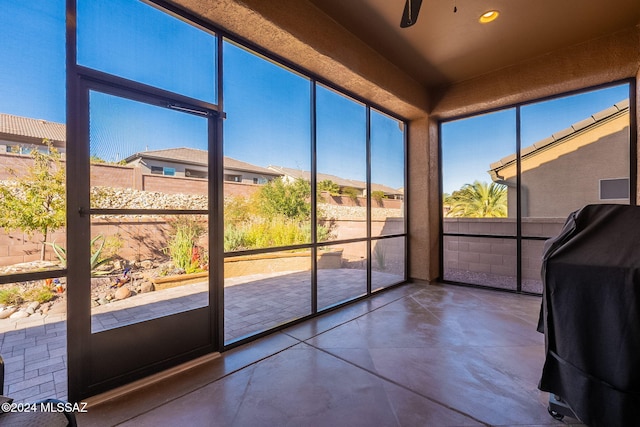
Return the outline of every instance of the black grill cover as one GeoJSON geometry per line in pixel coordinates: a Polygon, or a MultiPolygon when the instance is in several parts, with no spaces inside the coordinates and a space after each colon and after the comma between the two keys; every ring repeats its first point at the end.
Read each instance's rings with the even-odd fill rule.
{"type": "Polygon", "coordinates": [[[580,419],[591,427],[640,426],[640,207],[620,205],[589,205],[570,215],[561,233],[556,237],[546,242],[543,258],[542,275],[544,287],[539,330],[545,334],[546,357],[539,388],[557,395],[566,401],[580,419]]]}

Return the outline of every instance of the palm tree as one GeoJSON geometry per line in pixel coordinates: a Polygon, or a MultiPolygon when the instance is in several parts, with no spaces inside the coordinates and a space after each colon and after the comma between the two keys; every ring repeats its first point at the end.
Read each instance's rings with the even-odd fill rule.
{"type": "Polygon", "coordinates": [[[490,185],[485,182],[474,181],[474,184],[466,184],[459,190],[453,192],[450,196],[446,198],[445,204],[451,207],[444,215],[448,217],[471,217],[475,218],[496,217],[507,217],[507,191],[506,186],[492,182],[490,185]]]}

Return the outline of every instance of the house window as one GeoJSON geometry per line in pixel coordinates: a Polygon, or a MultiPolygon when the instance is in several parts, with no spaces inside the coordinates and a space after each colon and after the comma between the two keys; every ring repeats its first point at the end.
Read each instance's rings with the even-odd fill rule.
{"type": "Polygon", "coordinates": [[[201,178],[206,179],[208,174],[204,171],[189,169],[185,169],[185,175],[186,177],[195,178],[201,178]]]}
{"type": "Polygon", "coordinates": [[[603,179],[599,181],[600,191],[600,200],[629,199],[629,178],[620,178],[618,179],[603,179]]]}
{"type": "Polygon", "coordinates": [[[48,154],[49,152],[48,147],[35,147],[31,146],[11,145],[6,145],[6,152],[9,153],[17,154],[30,155],[34,149],[44,154],[48,154]]]}
{"type": "Polygon", "coordinates": [[[240,175],[236,175],[226,174],[224,175],[224,179],[225,181],[236,182],[241,182],[242,180],[242,176],[240,175]]]}
{"type": "Polygon", "coordinates": [[[169,176],[175,176],[175,168],[164,167],[160,166],[151,166],[151,174],[155,174],[169,176]]]}

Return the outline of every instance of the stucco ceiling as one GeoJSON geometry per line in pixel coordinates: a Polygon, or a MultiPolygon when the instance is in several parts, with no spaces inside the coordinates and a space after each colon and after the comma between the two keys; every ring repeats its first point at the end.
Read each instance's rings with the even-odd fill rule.
{"type": "Polygon", "coordinates": [[[548,53],[635,26],[640,24],[640,0],[424,0],[415,26],[403,29],[399,25],[406,0],[310,0],[314,5],[425,86],[434,87],[462,81],[548,53]],[[481,14],[492,9],[498,10],[501,16],[490,24],[481,24],[477,21],[481,14]]]}

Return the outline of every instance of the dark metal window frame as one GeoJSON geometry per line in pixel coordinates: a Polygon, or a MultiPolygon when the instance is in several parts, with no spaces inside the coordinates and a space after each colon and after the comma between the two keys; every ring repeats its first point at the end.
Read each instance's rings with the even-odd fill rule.
{"type": "MultiPolygon", "coordinates": [[[[405,189],[409,187],[407,165],[408,129],[406,120],[373,103],[365,100],[345,89],[318,77],[313,73],[256,46],[162,0],[145,0],[171,15],[209,31],[217,37],[217,88],[218,104],[212,104],[78,65],[76,58],[76,0],[66,0],[66,57],[67,111],[67,152],[69,156],[89,156],[88,148],[79,143],[88,132],[88,123],[82,123],[80,107],[88,81],[92,86],[105,88],[106,93],[125,91],[160,99],[165,98],[179,102],[172,107],[179,109],[185,105],[206,111],[215,111],[223,118],[224,96],[222,82],[224,77],[222,64],[223,40],[227,39],[246,48],[263,57],[310,79],[312,95],[311,139],[312,161],[312,188],[316,189],[315,146],[315,88],[318,83],[367,106],[367,238],[320,242],[316,241],[317,225],[315,191],[312,191],[312,223],[313,239],[310,244],[287,247],[278,247],[230,253],[223,253],[222,244],[214,244],[223,241],[224,222],[221,209],[198,210],[190,211],[167,209],[163,210],[115,209],[90,209],[88,196],[81,196],[82,184],[68,180],[67,189],[68,210],[76,209],[73,215],[84,217],[102,214],[208,214],[210,235],[214,245],[211,251],[211,257],[222,265],[224,258],[250,253],[263,253],[302,248],[310,248],[312,252],[312,304],[314,309],[311,315],[268,330],[259,332],[247,338],[226,345],[223,341],[224,331],[223,311],[224,307],[224,293],[221,286],[217,286],[210,299],[219,314],[217,336],[218,348],[223,351],[328,311],[369,297],[373,294],[403,283],[408,279],[409,264],[408,247],[408,199],[404,197],[404,232],[390,235],[371,236],[370,155],[370,110],[374,109],[403,123],[404,178],[405,189]],[[317,251],[320,247],[354,242],[367,242],[367,294],[317,311],[317,251]],[[404,238],[404,278],[397,283],[376,291],[371,291],[371,249],[373,241],[392,238],[404,238]]],[[[221,122],[217,119],[218,124],[212,131],[216,133],[217,147],[209,152],[209,166],[215,173],[210,175],[209,201],[217,206],[223,207],[222,181],[223,169],[223,139],[221,122]]],[[[0,276],[0,284],[50,278],[66,277],[70,280],[82,279],[90,273],[85,266],[79,264],[71,269],[65,268],[5,275],[0,276]]],[[[67,241],[70,263],[74,264],[73,259],[81,259],[90,252],[87,226],[80,224],[72,225],[68,222],[67,235],[72,232],[75,238],[67,241]]],[[[68,346],[87,345],[76,338],[90,334],[90,325],[68,322],[67,328],[68,346]]],[[[67,176],[88,176],[89,165],[81,165],[76,162],[67,162],[67,176]]],[[[73,318],[88,314],[89,304],[68,304],[68,314],[73,318]]],[[[69,357],[68,368],[86,372],[86,366],[84,361],[69,357]]],[[[76,393],[87,388],[84,384],[70,383],[68,387],[76,393]]],[[[224,283],[222,269],[218,267],[214,283],[224,283]]]]}
{"type": "MultiPolygon", "coordinates": [[[[67,235],[76,237],[67,241],[67,252],[69,263],[67,274],[68,282],[83,283],[91,276],[89,264],[81,260],[87,260],[90,253],[90,246],[87,239],[91,229],[91,215],[208,215],[208,227],[212,260],[221,260],[217,239],[221,237],[215,225],[221,216],[221,197],[217,192],[215,180],[208,187],[209,208],[204,210],[160,209],[107,209],[90,207],[89,192],[90,182],[86,179],[72,179],[72,177],[90,177],[90,171],[88,138],[89,134],[89,97],[91,92],[103,93],[168,109],[177,109],[183,113],[204,116],[208,121],[208,139],[217,141],[220,114],[218,106],[81,66],[73,64],[67,68],[69,94],[68,98],[67,151],[67,235]]],[[[91,332],[91,322],[78,321],[91,317],[89,287],[84,286],[74,288],[74,292],[68,294],[67,317],[67,342],[69,348],[85,348],[96,339],[102,339],[91,332]]],[[[69,375],[69,396],[73,399],[80,395],[98,393],[110,384],[116,384],[124,380],[115,378],[104,384],[90,384],[87,375],[77,375],[78,371],[87,373],[89,360],[77,358],[79,352],[68,352],[68,370],[77,374],[69,375]]],[[[218,176],[221,167],[214,152],[218,149],[219,143],[209,147],[209,170],[212,177],[218,176]]],[[[208,303],[205,308],[191,311],[213,310],[217,316],[220,294],[215,286],[209,290],[208,303]]],[[[180,360],[187,361],[192,353],[200,355],[206,349],[195,349],[188,353],[163,362],[169,366],[180,360]]],[[[212,328],[212,350],[218,346],[220,329],[212,328]]],[[[150,365],[146,370],[153,372],[159,368],[150,365]]],[[[116,332],[110,330],[102,333],[112,334],[116,332]]],[[[213,277],[211,283],[216,283],[213,277]]]]}
{"type": "Polygon", "coordinates": [[[370,123],[371,111],[375,110],[403,123],[405,131],[403,132],[404,178],[406,188],[408,175],[407,166],[407,149],[408,139],[406,122],[389,113],[338,89],[334,86],[330,85],[291,67],[290,64],[283,63],[256,49],[231,40],[235,44],[258,56],[264,56],[273,63],[309,79],[310,87],[310,120],[311,180],[311,229],[312,241],[306,244],[261,248],[228,252],[223,253],[225,258],[303,249],[311,251],[311,313],[283,324],[225,343],[222,348],[224,351],[254,340],[258,338],[346,305],[368,298],[374,294],[404,283],[408,280],[409,265],[408,246],[408,233],[407,202],[405,197],[403,215],[405,232],[372,237],[371,230],[371,129],[370,123]],[[317,242],[317,138],[316,89],[320,85],[343,96],[363,105],[365,109],[366,141],[366,162],[367,202],[366,237],[317,242]],[[317,274],[317,252],[319,248],[337,245],[366,242],[367,252],[366,282],[367,289],[366,294],[319,309],[317,294],[318,289],[317,274]],[[372,242],[378,240],[398,238],[404,238],[404,277],[396,283],[382,289],[372,290],[372,273],[371,256],[372,242]]]}
{"type": "Polygon", "coordinates": [[[637,165],[638,156],[637,149],[637,142],[636,79],[630,78],[606,84],[589,87],[552,96],[466,115],[451,118],[439,121],[438,125],[439,211],[440,222],[439,243],[440,252],[439,257],[439,275],[438,280],[445,283],[525,294],[540,295],[535,293],[527,292],[522,290],[522,258],[523,254],[522,245],[523,241],[545,241],[554,236],[523,236],[522,229],[521,145],[521,107],[541,102],[589,92],[616,86],[627,84],[629,89],[629,188],[630,192],[629,205],[637,205],[638,174],[637,165]],[[516,119],[516,183],[517,187],[516,206],[516,235],[508,235],[459,233],[444,233],[443,201],[442,124],[452,121],[475,117],[485,114],[507,110],[515,107],[516,119]],[[443,279],[444,269],[444,237],[470,237],[494,239],[505,239],[516,240],[516,253],[517,259],[516,274],[517,285],[515,290],[443,279]]]}
{"type": "MultiPolygon", "coordinates": [[[[217,106],[78,65],[76,61],[75,0],[67,0],[67,115],[68,141],[78,141],[77,136],[87,131],[85,123],[80,123],[77,118],[81,79],[92,79],[115,87],[120,85],[126,89],[176,99],[184,99],[186,104],[217,110],[223,118],[224,94],[223,87],[224,71],[222,65],[223,43],[226,39],[294,72],[309,78],[312,94],[312,115],[311,119],[312,137],[311,145],[312,153],[312,188],[316,189],[315,148],[315,86],[321,84],[366,106],[367,110],[367,189],[370,194],[370,131],[369,120],[371,108],[403,123],[404,178],[405,188],[409,187],[407,165],[408,129],[406,120],[328,81],[323,80],[307,70],[277,56],[163,0],[144,0],[169,14],[212,33],[217,37],[217,106]]],[[[312,221],[313,241],[307,245],[268,248],[230,253],[222,253],[222,243],[212,256],[222,263],[223,258],[253,253],[265,253],[293,249],[308,248],[312,249],[312,304],[314,308],[312,314],[282,326],[257,333],[248,338],[227,344],[223,343],[224,329],[223,314],[225,296],[221,285],[217,287],[215,296],[220,314],[218,335],[219,349],[226,350],[294,323],[319,314],[317,307],[317,248],[343,243],[367,242],[367,294],[322,310],[322,312],[369,297],[371,293],[371,249],[373,241],[399,237],[404,239],[404,278],[396,284],[389,285],[386,289],[407,282],[409,267],[408,244],[408,202],[405,197],[404,210],[404,233],[371,237],[371,203],[369,194],[367,205],[367,234],[366,238],[323,242],[316,242],[316,208],[315,191],[312,191],[312,221]]],[[[218,144],[217,151],[210,153],[210,164],[217,167],[220,177],[216,186],[217,204],[222,207],[222,151],[223,139],[221,123],[216,129],[218,144]]],[[[224,225],[223,216],[210,211],[216,218],[209,218],[210,230],[215,242],[222,242],[224,225]]],[[[142,213],[137,210],[129,210],[91,209],[79,207],[80,214],[142,213]]],[[[64,276],[69,274],[65,268],[56,272],[29,274],[29,278],[64,276]]],[[[79,190],[75,188],[69,194],[70,206],[88,206],[88,200],[80,201],[75,194],[79,190]]],[[[71,242],[70,255],[88,253],[88,248],[71,242]]],[[[68,174],[87,173],[81,165],[69,165],[68,174]]],[[[81,331],[87,326],[69,325],[69,337],[81,331]]],[[[153,211],[147,210],[143,213],[180,214],[185,212],[180,210],[153,211]]],[[[218,277],[214,279],[216,283],[223,284],[222,270],[218,268],[218,277]]],[[[13,280],[23,276],[12,275],[0,279],[13,280]]],[[[70,361],[70,365],[77,366],[78,361],[70,361]]],[[[203,210],[194,213],[203,214],[203,210]]]]}

